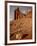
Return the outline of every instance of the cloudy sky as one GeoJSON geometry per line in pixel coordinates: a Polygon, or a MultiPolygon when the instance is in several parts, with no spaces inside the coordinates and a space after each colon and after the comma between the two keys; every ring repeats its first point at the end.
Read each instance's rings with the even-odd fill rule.
{"type": "MultiPolygon", "coordinates": [[[[10,20],[13,20],[14,18],[14,12],[16,8],[17,10],[17,6],[10,6],[10,20]]],[[[26,12],[32,9],[32,7],[24,6],[23,6],[19,6],[20,11],[24,13],[28,13],[26,12]]]]}

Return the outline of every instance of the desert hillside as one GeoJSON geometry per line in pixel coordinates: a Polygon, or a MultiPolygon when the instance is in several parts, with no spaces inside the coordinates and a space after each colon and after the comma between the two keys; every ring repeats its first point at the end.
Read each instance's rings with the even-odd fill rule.
{"type": "Polygon", "coordinates": [[[15,19],[14,20],[10,22],[10,38],[11,40],[15,40],[28,39],[32,39],[32,11],[30,11],[26,14],[21,13],[19,9],[16,9],[15,15],[15,19]]]}

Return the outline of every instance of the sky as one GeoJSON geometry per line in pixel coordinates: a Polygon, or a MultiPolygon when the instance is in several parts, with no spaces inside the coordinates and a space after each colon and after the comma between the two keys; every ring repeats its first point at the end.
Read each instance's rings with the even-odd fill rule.
{"type": "MultiPolygon", "coordinates": [[[[32,7],[28,6],[30,7],[26,6],[19,6],[19,10],[23,13],[25,13],[23,14],[28,13],[26,12],[32,9],[32,7]]],[[[10,20],[14,20],[14,12],[16,8],[17,10],[17,6],[10,6],[10,20]]]]}

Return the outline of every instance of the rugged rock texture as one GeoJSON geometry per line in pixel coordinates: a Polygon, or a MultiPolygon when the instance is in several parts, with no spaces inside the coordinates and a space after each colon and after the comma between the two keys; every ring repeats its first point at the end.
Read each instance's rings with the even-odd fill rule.
{"type": "Polygon", "coordinates": [[[32,39],[32,11],[28,12],[27,15],[21,13],[18,8],[16,11],[18,12],[15,12],[16,14],[15,15],[17,15],[15,16],[16,17],[15,20],[12,21],[12,22],[10,22],[10,38],[11,40],[32,39]],[[17,17],[16,16],[17,16],[17,17]]]}

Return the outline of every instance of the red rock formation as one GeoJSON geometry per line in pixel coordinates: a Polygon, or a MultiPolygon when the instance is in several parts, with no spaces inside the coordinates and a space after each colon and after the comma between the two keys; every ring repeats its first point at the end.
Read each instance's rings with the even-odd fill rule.
{"type": "Polygon", "coordinates": [[[16,20],[17,19],[27,16],[26,15],[20,12],[19,8],[17,8],[14,13],[15,15],[14,14],[16,20]]]}
{"type": "Polygon", "coordinates": [[[28,12],[26,17],[31,18],[32,18],[32,11],[30,11],[28,12]]]}
{"type": "Polygon", "coordinates": [[[24,39],[32,39],[32,11],[28,12],[27,15],[24,14],[20,12],[19,8],[18,7],[15,11],[15,20],[12,21],[10,27],[10,39],[12,40],[16,40],[19,39],[17,40],[24,39]]]}

